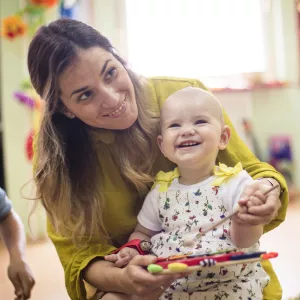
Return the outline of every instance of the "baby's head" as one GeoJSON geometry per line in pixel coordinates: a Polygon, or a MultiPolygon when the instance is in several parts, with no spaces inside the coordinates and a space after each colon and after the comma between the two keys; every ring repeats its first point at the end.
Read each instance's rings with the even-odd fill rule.
{"type": "Polygon", "coordinates": [[[157,138],[160,148],[164,155],[179,166],[182,165],[196,164],[198,166],[209,163],[214,165],[219,150],[225,149],[230,137],[230,131],[228,126],[224,124],[224,120],[221,106],[219,102],[211,93],[199,88],[188,87],[174,93],[166,99],[161,109],[161,135],[157,138]]]}

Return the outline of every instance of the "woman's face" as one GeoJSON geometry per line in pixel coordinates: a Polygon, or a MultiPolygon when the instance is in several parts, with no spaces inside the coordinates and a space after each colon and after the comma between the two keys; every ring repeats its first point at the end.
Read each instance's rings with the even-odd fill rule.
{"type": "Polygon", "coordinates": [[[113,129],[122,130],[130,127],[137,120],[138,112],[133,84],[127,72],[122,64],[110,53],[99,47],[93,47],[88,49],[80,50],[77,56],[68,68],[59,76],[60,97],[65,107],[67,116],[71,114],[78,118],[88,125],[98,128],[113,129]]]}

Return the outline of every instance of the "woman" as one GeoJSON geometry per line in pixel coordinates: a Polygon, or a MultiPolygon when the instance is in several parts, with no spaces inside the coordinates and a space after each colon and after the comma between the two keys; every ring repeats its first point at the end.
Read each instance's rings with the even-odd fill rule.
{"type": "MultiPolygon", "coordinates": [[[[157,299],[168,285],[174,280],[176,276],[164,277],[150,275],[142,267],[156,260],[150,256],[137,256],[123,269],[116,268],[112,263],[102,260],[103,256],[124,244],[136,225],[136,215],[151,184],[153,176],[158,170],[169,170],[174,166],[158,153],[156,144],[157,124],[160,106],[170,94],[187,86],[204,87],[198,80],[166,78],[144,79],[140,78],[126,67],[125,63],[116,53],[109,41],[94,29],[83,23],[72,20],[57,20],[39,30],[31,42],[28,55],[28,66],[32,83],[37,92],[45,101],[45,111],[36,143],[35,160],[35,178],[38,194],[48,214],[48,233],[56,248],[65,271],[66,286],[71,299],[83,299],[87,297],[84,285],[84,280],[101,291],[108,291],[138,295],[143,299],[157,299]]],[[[228,165],[235,165],[239,160],[254,179],[263,178],[261,184],[275,185],[278,181],[281,187],[281,198],[277,189],[268,196],[262,216],[249,216],[248,222],[252,224],[261,224],[267,217],[270,223],[265,225],[265,232],[279,225],[284,220],[288,197],[285,179],[270,166],[257,160],[242,142],[234,130],[225,112],[225,122],[231,127],[232,137],[227,149],[221,152],[217,159],[228,165]]],[[[270,264],[264,266],[273,279],[265,291],[266,299],[281,299],[280,286],[270,264]]]]}

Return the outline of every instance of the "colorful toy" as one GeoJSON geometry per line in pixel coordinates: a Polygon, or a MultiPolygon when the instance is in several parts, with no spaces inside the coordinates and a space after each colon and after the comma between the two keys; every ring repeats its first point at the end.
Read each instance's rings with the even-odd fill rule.
{"type": "Polygon", "coordinates": [[[167,274],[179,272],[189,272],[198,271],[204,268],[215,266],[226,266],[231,265],[252,263],[277,257],[279,253],[273,252],[252,252],[248,253],[229,250],[230,251],[218,252],[210,254],[194,255],[179,255],[171,256],[167,258],[158,258],[155,264],[151,264],[146,268],[150,273],[157,274],[167,274]]]}

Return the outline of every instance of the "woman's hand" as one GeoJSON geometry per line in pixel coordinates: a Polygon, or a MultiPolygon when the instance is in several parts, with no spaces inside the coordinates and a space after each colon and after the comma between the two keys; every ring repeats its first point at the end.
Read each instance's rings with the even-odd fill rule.
{"type": "Polygon", "coordinates": [[[241,213],[238,214],[239,222],[249,225],[263,225],[268,224],[276,217],[281,206],[280,195],[279,189],[275,189],[264,196],[262,194],[272,186],[268,180],[263,179],[261,180],[257,180],[252,184],[246,187],[241,195],[241,199],[239,203],[241,207],[241,213]]]}
{"type": "Polygon", "coordinates": [[[189,275],[186,273],[180,273],[168,275],[153,275],[143,268],[148,266],[150,264],[155,263],[157,258],[153,256],[148,255],[144,256],[139,255],[134,257],[124,269],[122,269],[123,273],[124,283],[123,283],[126,288],[128,294],[132,294],[132,300],[144,299],[147,300],[154,300],[158,299],[171,284],[175,280],[183,277],[189,275]]]}

